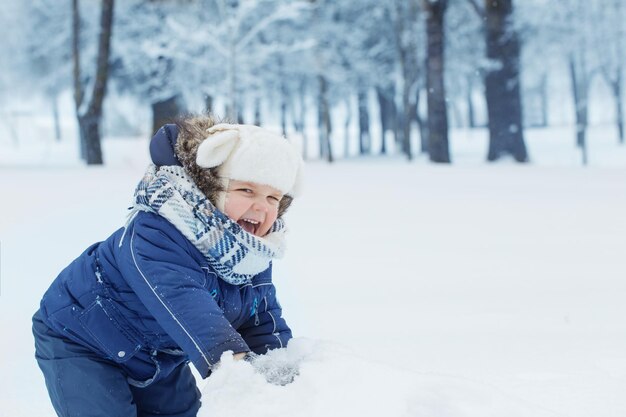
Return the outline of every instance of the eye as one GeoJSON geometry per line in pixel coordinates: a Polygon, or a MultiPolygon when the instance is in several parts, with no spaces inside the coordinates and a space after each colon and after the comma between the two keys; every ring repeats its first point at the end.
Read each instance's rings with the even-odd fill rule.
{"type": "Polygon", "coordinates": [[[272,203],[277,204],[281,202],[282,197],[274,196],[268,196],[268,198],[272,203]]]}
{"type": "Polygon", "coordinates": [[[251,189],[247,188],[239,188],[235,190],[237,191],[249,194],[253,192],[251,189]]]}

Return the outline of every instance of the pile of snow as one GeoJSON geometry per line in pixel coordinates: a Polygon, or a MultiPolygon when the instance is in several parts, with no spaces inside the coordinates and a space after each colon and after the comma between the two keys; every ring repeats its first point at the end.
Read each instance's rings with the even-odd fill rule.
{"type": "Polygon", "coordinates": [[[207,381],[203,389],[202,407],[198,417],[237,417],[253,414],[259,417],[287,416],[292,417],[343,416],[378,417],[384,415],[398,417],[475,417],[498,416],[538,417],[555,415],[550,412],[486,384],[454,376],[410,372],[390,366],[383,361],[373,360],[358,356],[346,348],[333,343],[299,338],[292,340],[286,349],[275,350],[260,358],[261,365],[244,361],[235,361],[229,353],[224,353],[219,367],[207,381]],[[293,377],[293,383],[282,384],[293,377]],[[276,380],[275,369],[280,377],[276,380]]]}

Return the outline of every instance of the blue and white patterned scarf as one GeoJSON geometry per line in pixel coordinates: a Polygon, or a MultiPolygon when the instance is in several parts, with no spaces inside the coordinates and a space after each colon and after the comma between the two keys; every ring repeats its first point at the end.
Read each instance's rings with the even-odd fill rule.
{"type": "Polygon", "coordinates": [[[238,224],[216,208],[200,190],[182,168],[177,166],[164,166],[158,169],[151,164],[135,190],[134,201],[128,224],[138,211],[146,211],[160,215],[170,222],[204,255],[210,265],[222,279],[234,285],[249,283],[254,276],[268,268],[271,260],[282,256],[284,252],[284,236],[286,230],[282,219],[277,219],[267,235],[259,237],[247,232],[238,224]]]}

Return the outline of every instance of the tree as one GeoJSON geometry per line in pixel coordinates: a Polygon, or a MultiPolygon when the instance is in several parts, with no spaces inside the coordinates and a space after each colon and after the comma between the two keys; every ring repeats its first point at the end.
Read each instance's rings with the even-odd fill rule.
{"type": "Polygon", "coordinates": [[[58,98],[61,92],[71,87],[71,24],[72,14],[70,9],[65,7],[57,7],[58,2],[51,0],[39,0],[34,2],[29,2],[23,5],[25,14],[23,40],[25,52],[24,72],[31,77],[30,87],[42,92],[51,104],[56,141],[61,139],[61,132],[59,119],[58,98]]]}
{"type": "Polygon", "coordinates": [[[313,12],[311,18],[311,32],[316,40],[316,45],[313,51],[313,61],[316,74],[317,90],[318,133],[320,149],[320,157],[332,163],[334,159],[334,155],[331,138],[333,127],[331,115],[331,96],[332,92],[329,86],[332,78],[336,79],[344,79],[338,73],[342,71],[341,59],[338,53],[337,43],[340,39],[337,35],[340,31],[341,26],[339,16],[336,12],[335,5],[328,0],[312,0],[313,6],[313,12]]]}
{"type": "Polygon", "coordinates": [[[15,17],[20,15],[24,6],[22,3],[11,2],[7,4],[3,4],[3,10],[0,14],[0,25],[3,29],[3,37],[0,43],[0,56],[5,57],[11,57],[11,59],[0,59],[0,119],[5,127],[5,132],[7,132],[7,136],[11,136],[15,147],[19,146],[19,135],[11,116],[6,108],[10,105],[15,87],[23,84],[18,81],[18,75],[15,70],[16,67],[23,68],[28,65],[22,62],[24,57],[14,52],[20,48],[24,37],[20,30],[23,29],[22,20],[15,17]]]}
{"type": "Polygon", "coordinates": [[[423,59],[419,54],[420,50],[418,46],[419,40],[418,34],[422,33],[419,27],[420,22],[418,18],[419,8],[417,0],[393,0],[390,6],[392,23],[394,28],[395,42],[401,74],[401,105],[402,111],[401,115],[402,149],[408,159],[412,160],[411,137],[411,123],[417,110],[416,93],[420,79],[423,59]]]}
{"type": "Polygon", "coordinates": [[[520,86],[520,59],[521,45],[513,21],[513,7],[512,0],[484,0],[484,7],[480,6],[476,0],[468,0],[485,23],[486,51],[490,66],[487,70],[485,77],[486,100],[489,119],[489,147],[487,161],[494,161],[506,155],[510,155],[518,162],[528,162],[528,156],[523,135],[522,110],[520,86]]]}
{"type": "Polygon", "coordinates": [[[363,27],[369,34],[367,57],[370,63],[367,69],[372,80],[371,85],[375,88],[379,111],[379,117],[381,129],[381,143],[380,154],[387,154],[386,137],[388,132],[392,133],[396,144],[399,140],[396,95],[397,87],[394,75],[397,71],[397,56],[396,40],[390,3],[375,2],[364,6],[367,12],[366,16],[371,17],[363,27]]]}
{"type": "Polygon", "coordinates": [[[378,72],[375,68],[376,64],[370,57],[371,51],[378,46],[379,31],[373,30],[377,26],[379,15],[375,10],[379,3],[365,0],[360,2],[342,1],[337,4],[335,13],[337,30],[335,48],[337,52],[340,66],[339,71],[335,71],[335,83],[343,95],[347,110],[347,115],[345,121],[345,153],[348,153],[350,138],[349,126],[352,119],[352,100],[356,97],[357,105],[356,109],[358,125],[358,155],[370,154],[371,150],[370,118],[368,102],[369,91],[376,83],[376,76],[378,72]]]}
{"type": "MultiPolygon", "coordinates": [[[[565,79],[569,78],[575,121],[575,146],[580,148],[583,164],[588,163],[587,144],[587,134],[589,107],[589,97],[593,80],[599,72],[599,55],[605,54],[604,42],[608,46],[614,41],[601,35],[602,42],[596,33],[604,31],[597,26],[598,18],[594,11],[594,6],[604,10],[607,0],[574,0],[567,2],[552,2],[548,8],[543,0],[527,0],[517,12],[526,35],[528,47],[525,52],[526,79],[535,79],[535,84],[544,82],[548,69],[554,67],[565,74],[565,79]],[[594,48],[599,50],[596,54],[594,48]]],[[[611,25],[608,23],[602,27],[611,25]]]]}
{"type": "Polygon", "coordinates": [[[294,128],[298,132],[306,139],[304,127],[307,103],[305,96],[309,87],[314,81],[316,74],[314,70],[312,51],[315,46],[314,40],[310,38],[306,19],[287,19],[277,21],[260,34],[258,41],[263,47],[255,52],[261,52],[261,58],[249,73],[244,75],[245,87],[243,92],[254,102],[256,118],[261,124],[260,106],[263,101],[269,103],[271,110],[278,110],[280,117],[281,132],[286,136],[290,117],[294,128]]]}
{"type": "Polygon", "coordinates": [[[102,165],[103,161],[101,146],[100,129],[102,114],[102,106],[106,91],[108,76],[109,59],[113,17],[114,0],[102,0],[99,41],[96,67],[91,94],[89,98],[85,100],[85,94],[88,90],[88,85],[84,84],[81,71],[79,40],[80,36],[80,13],[78,0],[72,0],[73,20],[73,34],[72,49],[73,53],[74,95],[77,117],[80,131],[82,155],[88,165],[102,165]]]}
{"type": "MultiPolygon", "coordinates": [[[[331,118],[323,114],[338,103],[345,104],[345,122],[344,153],[348,153],[352,138],[349,128],[356,116],[358,128],[358,154],[370,154],[372,146],[370,123],[369,95],[375,88],[381,98],[380,103],[392,103],[395,110],[395,79],[391,76],[396,70],[396,56],[389,4],[371,0],[356,2],[345,0],[331,2],[317,0],[312,23],[309,32],[316,41],[317,46],[313,51],[315,67],[325,80],[326,85],[318,78],[318,90],[319,126],[321,151],[325,152],[328,148],[326,142],[332,127],[331,118]],[[352,105],[356,98],[356,106],[352,105]]],[[[380,105],[383,124],[382,154],[386,152],[384,136],[386,131],[395,127],[395,121],[391,123],[390,105],[386,106],[380,105]]]]}
{"type": "Polygon", "coordinates": [[[594,25],[593,30],[589,31],[593,44],[592,52],[599,63],[600,73],[610,88],[615,105],[615,117],[619,143],[624,144],[625,140],[623,103],[624,99],[624,88],[623,83],[625,59],[626,55],[624,38],[626,34],[624,23],[626,18],[625,9],[622,0],[607,0],[607,2],[597,3],[592,3],[593,21],[603,23],[599,25],[594,25]]]}
{"type": "Polygon", "coordinates": [[[430,161],[449,163],[450,159],[448,141],[448,126],[445,84],[444,79],[444,17],[448,4],[448,0],[423,0],[422,4],[426,14],[427,44],[427,56],[426,60],[427,80],[428,124],[428,145],[430,161]]]}
{"type": "MultiPolygon", "coordinates": [[[[233,120],[238,120],[242,102],[241,96],[258,69],[262,67],[268,59],[272,59],[276,51],[280,46],[273,42],[265,44],[260,36],[267,33],[278,23],[298,19],[308,8],[304,2],[296,1],[273,0],[231,1],[227,2],[215,0],[200,2],[196,15],[184,14],[168,18],[168,27],[173,30],[175,35],[185,41],[180,52],[190,57],[189,50],[202,51],[201,57],[207,60],[203,66],[218,67],[223,76],[212,81],[220,80],[227,87],[221,90],[227,98],[227,116],[233,120]],[[194,30],[190,31],[191,26],[194,30]]],[[[286,51],[291,45],[284,45],[286,51]]]]}
{"type": "Polygon", "coordinates": [[[466,111],[466,125],[473,129],[481,124],[480,115],[476,107],[476,100],[478,96],[484,98],[484,73],[483,69],[485,65],[486,47],[484,40],[484,22],[472,9],[471,5],[467,1],[449,0],[446,15],[444,32],[451,35],[445,37],[445,70],[448,104],[456,102],[462,103],[466,111]]]}
{"type": "Polygon", "coordinates": [[[587,1],[575,0],[573,4],[569,4],[565,7],[556,7],[553,11],[555,17],[554,21],[562,38],[569,40],[563,43],[562,51],[565,56],[570,77],[576,125],[576,146],[580,148],[583,166],[588,163],[587,131],[589,108],[589,97],[591,82],[596,72],[597,64],[593,59],[591,52],[592,46],[592,40],[590,33],[594,26],[592,20],[590,5],[587,1]]]}
{"type": "Polygon", "coordinates": [[[162,125],[171,121],[186,111],[185,88],[197,94],[198,86],[205,86],[197,76],[201,69],[212,75],[211,62],[193,61],[199,54],[199,50],[186,48],[188,44],[169,27],[171,21],[181,19],[185,16],[196,13],[195,7],[197,2],[191,4],[179,0],[161,1],[129,0],[120,4],[115,24],[115,30],[112,72],[116,87],[147,101],[152,111],[152,121],[151,132],[155,132],[162,125]]]}

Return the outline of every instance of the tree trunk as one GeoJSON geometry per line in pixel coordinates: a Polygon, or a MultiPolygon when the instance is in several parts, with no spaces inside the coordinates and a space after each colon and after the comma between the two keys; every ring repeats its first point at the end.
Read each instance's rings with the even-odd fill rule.
{"type": "Polygon", "coordinates": [[[541,127],[548,127],[548,102],[547,79],[547,74],[544,73],[541,78],[539,89],[541,100],[541,127]]]}
{"type": "Polygon", "coordinates": [[[344,121],[344,158],[348,158],[350,150],[350,133],[349,131],[351,123],[352,115],[351,98],[352,97],[348,96],[345,101],[346,105],[346,117],[344,121]]]}
{"type": "Polygon", "coordinates": [[[80,57],[80,17],[79,0],[72,0],[72,53],[73,73],[72,71],[74,90],[73,95],[75,106],[75,112],[79,126],[80,159],[86,160],[86,148],[82,131],[80,124],[80,120],[82,109],[81,109],[84,97],[84,92],[81,78],[80,57]]]}
{"type": "Polygon", "coordinates": [[[88,165],[103,165],[103,160],[101,148],[100,133],[100,116],[92,113],[88,113],[80,116],[78,120],[81,137],[84,138],[85,151],[86,155],[85,158],[88,165]]]}
{"type": "Polygon", "coordinates": [[[472,129],[477,127],[475,111],[474,105],[472,97],[473,88],[473,84],[471,76],[467,76],[467,85],[466,98],[468,114],[468,123],[470,128],[472,129]]]}
{"type": "Polygon", "coordinates": [[[379,102],[381,117],[382,133],[381,131],[382,141],[381,154],[383,155],[387,154],[386,141],[386,132],[391,130],[393,135],[394,142],[397,144],[401,142],[399,127],[401,125],[399,120],[398,111],[395,101],[395,86],[392,86],[386,89],[377,88],[377,95],[379,102]]]}
{"type": "Polygon", "coordinates": [[[588,123],[588,103],[587,99],[588,93],[588,82],[584,68],[577,68],[575,57],[570,55],[569,61],[569,65],[572,89],[574,99],[576,123],[576,146],[581,147],[582,159],[582,164],[586,166],[588,162],[586,136],[586,131],[588,123]]]}
{"type": "Polygon", "coordinates": [[[457,100],[450,100],[445,104],[449,105],[451,116],[449,119],[449,125],[456,128],[461,128],[465,127],[465,124],[459,104],[457,100]]]}
{"type": "MultiPolygon", "coordinates": [[[[108,72],[113,18],[114,0],[102,0],[102,7],[100,25],[100,32],[98,44],[97,66],[91,99],[83,113],[83,88],[75,89],[75,97],[77,105],[77,112],[82,145],[81,149],[88,165],[102,165],[103,161],[101,147],[100,126],[102,115],[102,106],[105,95],[108,78],[108,72]]],[[[79,20],[78,0],[73,0],[73,14],[74,18],[73,27],[73,47],[75,54],[78,50],[79,20]]],[[[74,63],[75,85],[80,83],[80,63],[79,56],[74,56],[74,63]]]]}
{"type": "Polygon", "coordinates": [[[259,97],[256,97],[254,101],[254,125],[259,126],[261,126],[261,101],[259,97]]]}
{"type": "Polygon", "coordinates": [[[424,119],[420,113],[419,106],[421,95],[421,90],[419,87],[416,91],[416,101],[417,105],[415,114],[414,115],[420,134],[420,153],[424,154],[428,153],[428,123],[424,119]]]}
{"type": "Polygon", "coordinates": [[[359,151],[360,155],[369,154],[371,151],[371,143],[369,115],[367,95],[367,91],[363,89],[360,89],[357,96],[358,103],[359,123],[359,151]]]}
{"type": "Polygon", "coordinates": [[[400,145],[403,152],[410,162],[413,158],[411,146],[411,127],[417,108],[417,104],[411,102],[410,98],[411,88],[412,86],[408,84],[409,78],[405,74],[402,92],[402,112],[399,111],[397,121],[399,126],[401,127],[398,132],[399,133],[400,145]]]}
{"type": "Polygon", "coordinates": [[[416,105],[411,103],[410,98],[411,86],[408,82],[408,77],[405,76],[402,94],[402,101],[403,111],[401,120],[402,132],[402,149],[408,160],[412,161],[411,136],[411,124],[413,119],[413,115],[417,109],[416,105]]]}
{"type": "Polygon", "coordinates": [[[380,153],[385,156],[387,152],[386,145],[386,132],[390,129],[389,116],[390,110],[388,101],[380,87],[377,87],[376,89],[379,106],[380,119],[381,125],[381,149],[380,153]]]}
{"type": "Polygon", "coordinates": [[[395,113],[395,117],[394,121],[395,125],[395,142],[394,142],[396,149],[400,149],[403,154],[404,152],[404,136],[405,138],[404,122],[405,112],[401,109],[397,109],[397,112],[395,113]]]}
{"type": "Polygon", "coordinates": [[[179,95],[174,95],[164,100],[152,103],[151,105],[153,118],[152,127],[152,133],[154,134],[159,128],[165,124],[171,123],[184,112],[182,104],[182,100],[179,95]]]}
{"type": "Polygon", "coordinates": [[[244,110],[242,106],[237,106],[236,110],[237,118],[237,123],[240,124],[244,124],[245,122],[243,115],[244,114],[244,110]]]}
{"type": "Polygon", "coordinates": [[[280,114],[281,130],[283,135],[286,136],[287,128],[287,121],[288,95],[288,91],[285,78],[284,69],[284,65],[282,57],[278,56],[278,66],[279,89],[280,105],[280,114]]]}
{"type": "Polygon", "coordinates": [[[292,118],[295,131],[301,134],[302,138],[302,145],[303,159],[307,159],[308,154],[307,149],[308,145],[308,141],[305,129],[306,101],[306,82],[304,78],[302,78],[299,84],[298,91],[298,96],[299,104],[297,107],[294,102],[295,98],[292,101],[292,118]]]}
{"type": "Polygon", "coordinates": [[[286,136],[287,114],[287,95],[286,86],[281,81],[280,100],[280,112],[281,128],[282,134],[286,136]]]}
{"type": "Polygon", "coordinates": [[[447,6],[447,0],[434,1],[430,0],[424,0],[423,4],[427,11],[427,91],[428,113],[428,143],[429,157],[432,162],[445,163],[450,163],[448,137],[448,126],[446,96],[444,81],[444,17],[447,6]]]}
{"type": "Polygon", "coordinates": [[[319,90],[319,116],[320,138],[320,145],[321,157],[325,157],[330,164],[334,161],[331,144],[331,135],[332,129],[329,104],[327,97],[328,83],[325,77],[320,75],[318,76],[319,90]]]}
{"type": "Polygon", "coordinates": [[[211,114],[213,113],[214,101],[213,96],[209,94],[205,94],[205,111],[207,114],[211,114]]]}
{"type": "MultiPolygon", "coordinates": [[[[622,26],[618,30],[619,36],[616,36],[615,55],[616,60],[615,77],[609,82],[612,86],[613,94],[615,100],[616,110],[616,122],[618,130],[618,138],[619,144],[623,145],[625,140],[624,123],[623,96],[623,79],[624,69],[623,65],[625,60],[624,53],[625,52],[623,39],[624,33],[624,27],[622,26]]],[[[623,0],[613,0],[611,9],[609,13],[614,14],[617,18],[616,20],[623,23],[624,17],[624,5],[623,0]]]]}
{"type": "Polygon", "coordinates": [[[528,156],[523,136],[522,112],[520,86],[519,64],[520,60],[520,44],[516,31],[512,24],[512,0],[485,0],[487,58],[497,66],[486,73],[485,81],[487,106],[489,118],[489,131],[490,137],[487,161],[494,161],[508,154],[513,156],[517,162],[528,162],[528,156]]]}
{"type": "Polygon", "coordinates": [[[226,107],[227,112],[227,117],[232,121],[236,121],[238,117],[237,99],[236,94],[237,93],[236,86],[237,81],[236,72],[237,67],[236,62],[236,49],[235,40],[231,38],[229,46],[229,51],[230,55],[228,61],[228,80],[229,92],[228,103],[226,107]]]}
{"type": "Polygon", "coordinates": [[[53,117],[54,128],[55,134],[55,140],[60,143],[61,139],[61,133],[59,113],[58,102],[58,93],[54,92],[50,97],[51,101],[53,117]]]}
{"type": "Polygon", "coordinates": [[[620,144],[624,144],[624,127],[623,102],[623,93],[622,78],[621,71],[619,71],[617,77],[613,83],[612,81],[612,88],[613,96],[615,101],[616,109],[616,122],[618,130],[618,138],[620,144]]]}
{"type": "Polygon", "coordinates": [[[322,77],[318,77],[318,86],[319,90],[318,95],[318,101],[317,105],[318,115],[317,125],[318,129],[318,135],[319,155],[320,159],[324,159],[326,157],[325,138],[325,131],[326,129],[324,123],[324,110],[322,102],[321,83],[319,80],[322,77]]]}
{"type": "Polygon", "coordinates": [[[412,160],[411,126],[417,106],[416,103],[411,102],[413,92],[416,87],[420,70],[418,62],[417,53],[418,48],[414,32],[414,26],[418,21],[419,0],[401,0],[393,2],[395,18],[394,18],[393,31],[400,69],[402,83],[401,102],[402,109],[397,118],[400,127],[397,132],[402,134],[395,137],[401,141],[400,145],[403,152],[409,161],[412,160]]]}

